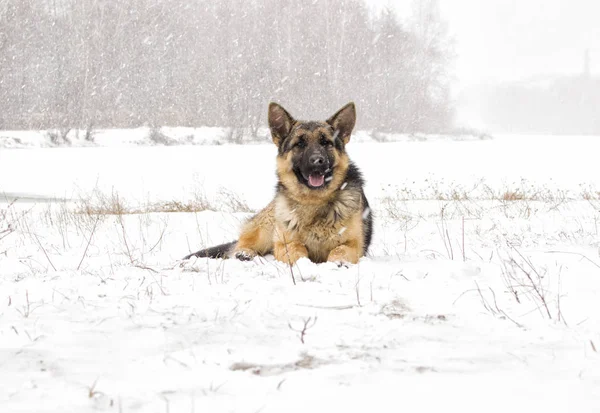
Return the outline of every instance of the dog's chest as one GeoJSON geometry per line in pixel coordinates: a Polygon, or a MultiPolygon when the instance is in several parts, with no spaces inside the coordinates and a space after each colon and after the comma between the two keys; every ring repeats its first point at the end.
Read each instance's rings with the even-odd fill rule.
{"type": "Polygon", "coordinates": [[[346,238],[346,227],[351,216],[358,211],[359,203],[353,200],[345,199],[347,200],[333,202],[323,205],[314,206],[310,205],[291,205],[285,199],[277,203],[276,212],[277,219],[284,227],[288,232],[292,234],[306,245],[309,250],[313,248],[318,249],[325,247],[334,247],[344,242],[346,238]]]}

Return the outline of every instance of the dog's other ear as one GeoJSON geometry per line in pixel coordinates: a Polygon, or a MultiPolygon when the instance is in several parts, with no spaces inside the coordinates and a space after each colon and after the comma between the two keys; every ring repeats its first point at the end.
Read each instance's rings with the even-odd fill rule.
{"type": "Polygon", "coordinates": [[[345,145],[349,142],[351,133],[355,125],[356,117],[356,112],[354,103],[350,102],[343,107],[330,118],[326,122],[334,128],[334,131],[343,141],[345,145]]]}
{"type": "Polygon", "coordinates": [[[269,106],[268,115],[268,121],[272,136],[273,141],[278,147],[283,140],[287,137],[291,130],[294,120],[290,114],[281,106],[277,103],[271,102],[269,106]]]}

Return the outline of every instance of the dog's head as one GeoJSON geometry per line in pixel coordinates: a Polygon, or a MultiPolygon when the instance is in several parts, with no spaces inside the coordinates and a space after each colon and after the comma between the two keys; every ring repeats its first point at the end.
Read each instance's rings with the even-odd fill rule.
{"type": "Polygon", "coordinates": [[[352,102],[347,104],[326,121],[302,121],[296,120],[281,106],[272,102],[269,107],[268,119],[273,141],[278,146],[278,173],[280,180],[286,188],[301,195],[315,197],[319,194],[326,195],[342,185],[349,163],[345,150],[345,145],[349,142],[356,118],[355,106],[352,102]]]}

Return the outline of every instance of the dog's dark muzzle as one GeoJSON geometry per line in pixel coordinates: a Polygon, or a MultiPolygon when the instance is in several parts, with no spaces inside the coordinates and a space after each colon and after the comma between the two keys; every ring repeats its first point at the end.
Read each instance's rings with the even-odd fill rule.
{"type": "Polygon", "coordinates": [[[305,159],[304,167],[302,171],[302,174],[306,181],[307,185],[311,188],[320,188],[325,186],[329,180],[327,179],[331,174],[330,163],[328,157],[319,152],[308,155],[308,159],[305,159]]]}

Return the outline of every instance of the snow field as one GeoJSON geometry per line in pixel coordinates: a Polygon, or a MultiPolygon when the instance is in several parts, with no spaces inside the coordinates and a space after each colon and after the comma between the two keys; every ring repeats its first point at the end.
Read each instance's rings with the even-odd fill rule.
{"type": "Polygon", "coordinates": [[[367,191],[376,217],[375,237],[370,256],[347,268],[301,260],[292,270],[268,257],[246,262],[201,259],[179,262],[188,251],[235,239],[240,222],[252,214],[226,202],[223,187],[256,210],[272,196],[274,147],[261,145],[170,148],[85,148],[0,151],[0,188],[7,193],[29,195],[29,201],[1,205],[6,217],[0,224],[0,403],[4,412],[167,411],[255,412],[308,411],[508,411],[596,411],[600,405],[600,311],[599,202],[594,198],[584,199],[583,189],[594,195],[598,177],[588,173],[590,152],[550,140],[536,168],[523,162],[532,155],[518,151],[537,147],[539,142],[508,139],[488,142],[359,144],[350,153],[368,179],[367,191]],[[169,201],[202,192],[213,208],[199,213],[81,214],[79,195],[96,192],[118,193],[124,204],[138,206],[147,201],[169,201]],[[501,199],[506,192],[525,194],[525,199],[501,199]],[[234,160],[229,173],[222,173],[226,156],[234,160]],[[514,154],[507,166],[501,154],[514,154]],[[68,198],[65,202],[42,202],[54,198],[68,198]]]}

